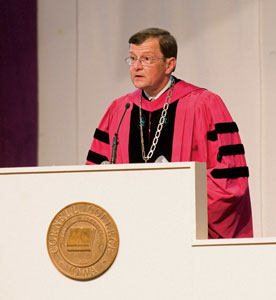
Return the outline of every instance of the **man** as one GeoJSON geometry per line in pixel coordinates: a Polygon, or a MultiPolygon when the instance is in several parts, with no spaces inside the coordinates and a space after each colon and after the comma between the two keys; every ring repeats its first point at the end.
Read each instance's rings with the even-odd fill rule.
{"type": "Polygon", "coordinates": [[[248,171],[244,155],[244,149],[239,137],[238,130],[222,100],[216,95],[202,88],[197,87],[176,78],[171,75],[176,66],[177,46],[175,39],[169,32],[156,28],[149,28],[134,34],[129,40],[129,56],[126,60],[129,65],[131,79],[137,90],[114,101],[110,106],[95,132],[94,137],[87,159],[87,164],[97,164],[111,160],[112,140],[116,132],[127,103],[131,104],[120,126],[116,163],[153,162],[162,157],[170,162],[189,161],[205,162],[207,166],[208,214],[208,233],[210,238],[253,237],[251,209],[248,185],[248,171]]]}

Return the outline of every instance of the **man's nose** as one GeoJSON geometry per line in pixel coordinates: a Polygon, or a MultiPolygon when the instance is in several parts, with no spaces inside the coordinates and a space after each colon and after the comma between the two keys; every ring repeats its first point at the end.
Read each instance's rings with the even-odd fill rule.
{"type": "Polygon", "coordinates": [[[143,68],[143,66],[140,59],[137,59],[133,65],[134,68],[135,66],[135,69],[139,69],[143,68]]]}

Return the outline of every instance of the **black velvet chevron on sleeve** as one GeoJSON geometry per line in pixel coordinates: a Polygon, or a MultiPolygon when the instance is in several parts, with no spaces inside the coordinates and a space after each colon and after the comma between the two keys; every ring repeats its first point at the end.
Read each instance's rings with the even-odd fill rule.
{"type": "Polygon", "coordinates": [[[107,144],[109,144],[109,134],[97,128],[95,131],[94,136],[94,138],[98,140],[107,144]]]}
{"type": "Polygon", "coordinates": [[[248,167],[244,166],[245,167],[226,168],[222,169],[215,169],[211,171],[211,175],[215,178],[219,179],[220,178],[234,178],[245,177],[249,177],[249,172],[248,167]]]}
{"type": "Polygon", "coordinates": [[[99,154],[93,151],[89,150],[87,157],[87,161],[89,161],[96,164],[100,164],[104,161],[108,161],[108,158],[105,156],[99,154]]]}
{"type": "Polygon", "coordinates": [[[217,134],[230,133],[237,132],[239,131],[238,128],[237,124],[234,122],[226,122],[222,123],[216,123],[215,126],[215,130],[211,131],[210,130],[207,134],[207,139],[211,141],[216,141],[217,139],[217,134]]]}
{"type": "Polygon", "coordinates": [[[225,156],[234,155],[243,154],[245,153],[244,148],[242,144],[236,144],[232,145],[228,145],[222,146],[219,148],[218,156],[217,154],[217,159],[220,163],[222,161],[222,157],[225,156]]]}
{"type": "Polygon", "coordinates": [[[221,134],[222,133],[229,133],[238,132],[238,128],[236,123],[234,122],[227,122],[223,123],[219,123],[215,124],[215,126],[217,133],[221,134]]]}

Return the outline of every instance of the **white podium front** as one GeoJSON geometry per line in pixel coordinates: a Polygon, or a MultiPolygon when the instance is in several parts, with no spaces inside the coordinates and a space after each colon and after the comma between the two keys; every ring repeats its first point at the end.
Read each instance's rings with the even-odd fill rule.
{"type": "Polygon", "coordinates": [[[194,163],[172,163],[168,164],[143,164],[32,168],[0,169],[1,213],[1,233],[0,259],[1,263],[0,282],[0,299],[26,299],[30,300],[47,299],[130,299],[184,299],[192,294],[193,284],[191,274],[191,244],[193,240],[207,238],[206,170],[204,164],[194,163]],[[87,281],[73,280],[61,274],[52,264],[47,251],[46,238],[49,225],[56,214],[64,207],[74,202],[90,202],[102,207],[112,216],[118,227],[120,242],[118,254],[112,266],[100,277],[87,281]]]}

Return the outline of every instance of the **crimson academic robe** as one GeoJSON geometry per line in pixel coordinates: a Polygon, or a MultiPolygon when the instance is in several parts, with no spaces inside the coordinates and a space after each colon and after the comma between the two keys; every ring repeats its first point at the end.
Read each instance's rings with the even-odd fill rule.
{"type": "MultiPolygon", "coordinates": [[[[178,79],[174,87],[166,120],[154,155],[151,161],[155,160],[159,155],[163,155],[171,162],[193,161],[206,163],[207,167],[208,217],[209,238],[253,237],[251,206],[248,184],[248,170],[244,154],[244,148],[241,142],[237,125],[233,121],[225,105],[220,97],[205,89],[197,87],[178,79]]],[[[112,146],[112,141],[125,108],[126,103],[131,104],[121,124],[118,136],[119,146],[118,144],[116,163],[142,162],[140,133],[139,128],[139,105],[141,90],[137,89],[133,92],[113,101],[101,121],[95,132],[93,141],[87,157],[87,164],[100,163],[111,158],[112,146]]],[[[145,99],[142,92],[142,107],[143,115],[142,119],[146,152],[147,154],[155,132],[168,91],[152,102],[145,99]]]]}

